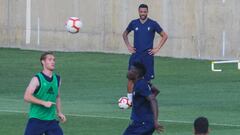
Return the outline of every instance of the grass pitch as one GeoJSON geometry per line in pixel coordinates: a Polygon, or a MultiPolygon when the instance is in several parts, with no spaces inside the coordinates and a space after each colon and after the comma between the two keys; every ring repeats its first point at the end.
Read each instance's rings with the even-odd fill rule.
{"type": "MultiPolygon", "coordinates": [[[[181,59],[155,57],[155,79],[153,83],[160,88],[161,93],[158,97],[160,111],[159,116],[160,121],[165,127],[164,135],[192,135],[192,124],[194,119],[199,116],[207,116],[210,122],[211,135],[238,135],[240,132],[240,99],[239,101],[240,94],[239,87],[240,85],[239,72],[234,64],[223,64],[217,66],[223,69],[223,72],[212,72],[210,66],[210,61],[201,60],[181,59]]],[[[120,110],[117,106],[117,101],[119,97],[126,95],[126,74],[129,55],[106,54],[100,53],[72,53],[56,52],[56,73],[60,74],[62,79],[61,96],[62,94],[62,108],[68,120],[65,124],[61,124],[64,131],[65,135],[121,135],[124,130],[128,125],[131,110],[120,110]]],[[[26,51],[15,49],[6,49],[0,48],[0,122],[1,126],[0,131],[0,135],[22,135],[27,121],[28,104],[23,101],[23,96],[25,89],[33,75],[41,70],[39,59],[41,52],[35,51],[26,51]]]]}

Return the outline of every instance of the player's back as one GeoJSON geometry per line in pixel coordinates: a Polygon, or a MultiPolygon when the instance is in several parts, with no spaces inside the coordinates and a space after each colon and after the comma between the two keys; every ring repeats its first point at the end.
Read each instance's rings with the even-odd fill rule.
{"type": "Polygon", "coordinates": [[[135,84],[133,90],[133,102],[131,118],[132,120],[137,121],[143,122],[148,121],[153,121],[153,113],[151,107],[150,101],[146,98],[151,94],[151,89],[146,80],[142,79],[139,79],[135,84]]]}

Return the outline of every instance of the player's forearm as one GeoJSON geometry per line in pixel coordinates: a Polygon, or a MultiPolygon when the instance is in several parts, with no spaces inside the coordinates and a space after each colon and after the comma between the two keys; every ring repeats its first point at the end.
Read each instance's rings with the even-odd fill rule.
{"type": "Polygon", "coordinates": [[[122,36],[125,44],[126,46],[130,46],[130,43],[128,39],[128,35],[127,31],[125,31],[122,36]]]}
{"type": "Polygon", "coordinates": [[[151,98],[150,103],[151,101],[151,106],[154,116],[154,121],[158,121],[158,104],[156,98],[154,97],[155,98],[151,98]]]}
{"type": "Polygon", "coordinates": [[[168,36],[165,32],[164,34],[163,32],[162,37],[158,44],[157,48],[159,49],[164,45],[168,38],[168,36]]]}
{"type": "Polygon", "coordinates": [[[30,94],[26,94],[25,96],[24,94],[24,100],[30,103],[39,104],[40,105],[44,105],[44,103],[45,101],[39,99],[30,94]]]}
{"type": "Polygon", "coordinates": [[[56,100],[56,105],[57,113],[61,113],[61,100],[59,96],[58,96],[56,100]]]}

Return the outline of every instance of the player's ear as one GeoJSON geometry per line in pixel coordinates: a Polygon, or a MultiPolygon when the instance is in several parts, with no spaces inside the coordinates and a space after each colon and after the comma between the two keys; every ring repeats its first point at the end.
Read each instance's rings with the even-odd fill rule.
{"type": "Polygon", "coordinates": [[[44,60],[41,60],[41,64],[43,67],[44,63],[44,60]]]}

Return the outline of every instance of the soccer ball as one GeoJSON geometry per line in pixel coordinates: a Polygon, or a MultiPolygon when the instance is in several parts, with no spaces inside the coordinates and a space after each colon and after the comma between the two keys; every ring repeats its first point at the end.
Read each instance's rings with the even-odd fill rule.
{"type": "Polygon", "coordinates": [[[82,23],[79,18],[75,17],[70,17],[66,23],[65,22],[65,26],[68,32],[73,33],[78,33],[79,32],[81,27],[82,27],[82,23]]]}
{"type": "Polygon", "coordinates": [[[121,97],[118,101],[118,105],[120,109],[126,109],[130,107],[130,105],[129,101],[127,97],[121,97]]]}

